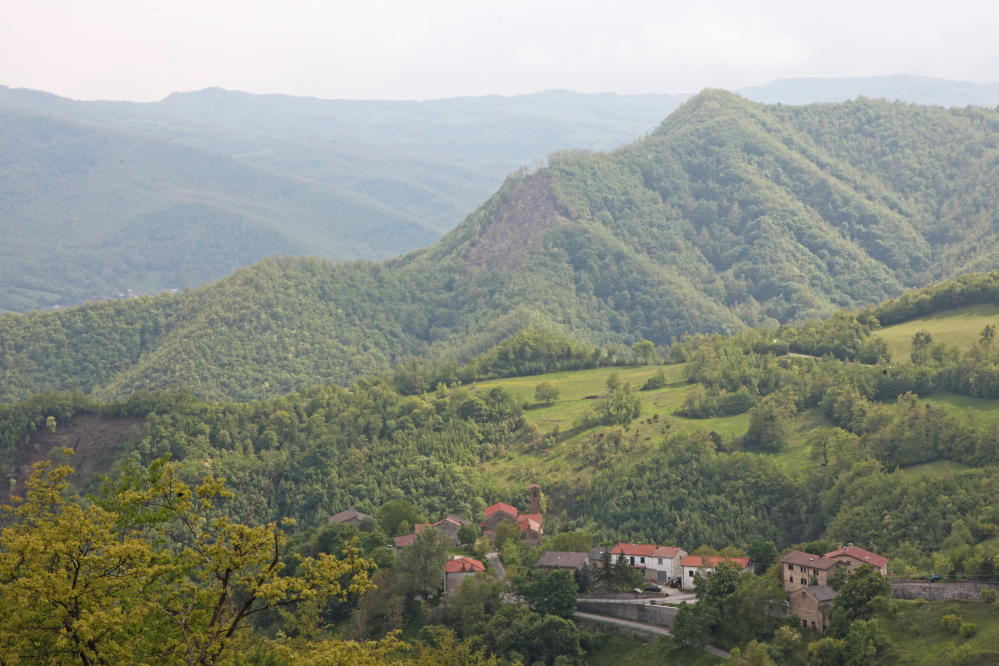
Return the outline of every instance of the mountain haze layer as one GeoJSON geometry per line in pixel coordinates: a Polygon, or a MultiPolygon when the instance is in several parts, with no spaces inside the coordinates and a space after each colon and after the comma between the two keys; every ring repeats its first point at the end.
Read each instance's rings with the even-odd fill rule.
{"type": "MultiPolygon", "coordinates": [[[[312,254],[334,259],[378,259],[431,244],[497,190],[508,173],[524,164],[543,163],[546,155],[563,147],[611,150],[653,129],[690,95],[588,95],[559,90],[511,97],[491,96],[424,101],[325,100],[209,89],[172,95],[155,103],[75,101],[40,91],[0,87],[0,144],[4,145],[5,208],[0,211],[0,230],[11,259],[0,272],[0,310],[22,311],[122,293],[197,286],[271,254],[312,254]],[[44,130],[27,129],[26,113],[47,116],[54,121],[44,130]],[[190,148],[172,151],[133,135],[145,135],[190,148]],[[55,119],[88,124],[90,130],[58,128],[55,119]],[[82,164],[119,164],[119,170],[80,169],[82,164]],[[207,174],[192,187],[183,174],[207,174]],[[273,196],[290,188],[299,193],[293,197],[273,196]],[[227,182],[225,194],[218,191],[220,178],[227,182]]],[[[999,101],[999,87],[913,76],[828,79],[789,79],[740,91],[750,100],[789,104],[844,101],[859,95],[946,106],[994,105],[999,101]]]]}
{"type": "Polygon", "coordinates": [[[190,294],[87,306],[50,314],[0,317],[0,352],[4,362],[1,400],[13,400],[44,389],[80,388],[102,396],[124,396],[137,389],[183,385],[203,396],[244,400],[279,394],[316,381],[340,382],[390,367],[414,354],[440,358],[478,353],[520,328],[538,326],[568,333],[583,342],[630,344],[642,338],[661,344],[687,332],[730,332],[747,325],[771,326],[827,316],[837,309],[879,302],[908,288],[973,270],[988,271],[997,267],[999,111],[973,108],[951,110],[872,100],[798,107],[760,105],[723,91],[706,91],[684,104],[647,137],[611,153],[566,151],[550,154],[547,168],[513,175],[491,199],[434,246],[379,263],[286,259],[267,260],[190,294]]]}
{"type": "Polygon", "coordinates": [[[0,110],[0,217],[4,233],[0,234],[0,308],[11,310],[57,304],[71,304],[132,289],[153,290],[212,281],[272,253],[317,254],[331,258],[386,257],[433,242],[439,232],[372,199],[342,187],[269,172],[225,156],[127,132],[95,128],[19,111],[0,110]]]}

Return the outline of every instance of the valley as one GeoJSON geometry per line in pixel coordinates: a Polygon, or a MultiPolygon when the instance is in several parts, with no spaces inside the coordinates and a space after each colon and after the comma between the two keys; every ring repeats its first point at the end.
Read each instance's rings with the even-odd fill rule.
{"type": "MultiPolygon", "coordinates": [[[[689,646],[715,645],[761,664],[853,665],[851,653],[936,666],[961,655],[987,664],[998,652],[988,595],[947,598],[960,582],[993,584],[999,547],[999,288],[994,224],[999,111],[972,107],[950,110],[868,99],[803,107],[758,104],[718,89],[686,100],[650,134],[612,151],[554,150],[543,165],[517,170],[475,211],[426,248],[441,228],[348,186],[286,174],[146,135],[104,130],[18,111],[0,113],[12,135],[48,137],[48,159],[38,159],[30,141],[7,142],[5,202],[15,201],[16,178],[47,185],[4,213],[19,224],[7,247],[30,248],[1,269],[18,278],[0,306],[13,311],[44,300],[58,311],[0,314],[0,465],[8,501],[0,562],[28,582],[73,548],[86,555],[97,580],[110,553],[123,553],[123,573],[105,593],[133,614],[107,630],[121,654],[179,640],[176,629],[213,603],[240,611],[252,663],[326,664],[346,645],[380,663],[395,654],[394,629],[402,630],[424,664],[605,663],[717,663],[689,646]],[[558,564],[615,544],[699,558],[677,577],[694,602],[669,616],[676,641],[643,647],[624,637],[588,637],[571,619],[580,590],[629,594],[653,566],[621,561],[581,575],[558,564]],[[167,285],[187,270],[231,273],[179,292],[73,305],[62,289],[111,289],[123,275],[143,285],[167,285]],[[805,565],[844,549],[858,545],[877,569],[853,563],[840,579],[805,580],[805,565]],[[888,582],[943,582],[931,601],[895,599],[888,582]],[[799,582],[824,609],[812,626],[788,597],[799,582]],[[155,239],[170,238],[187,263],[172,262],[155,239]],[[779,558],[804,557],[789,582],[779,558]],[[138,155],[159,154],[155,170],[140,169],[138,155]],[[59,234],[69,210],[80,235],[59,234]],[[354,222],[365,217],[381,224],[379,235],[354,222]],[[536,565],[552,552],[553,571],[536,565]]],[[[0,631],[23,647],[48,609],[31,594],[16,594],[24,612],[0,605],[0,631]]],[[[223,111],[232,98],[212,91],[223,111]]]]}

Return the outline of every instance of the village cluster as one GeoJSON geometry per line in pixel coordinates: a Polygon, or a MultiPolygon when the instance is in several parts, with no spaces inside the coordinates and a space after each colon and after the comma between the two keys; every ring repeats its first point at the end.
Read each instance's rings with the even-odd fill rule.
{"type": "MultiPolygon", "coordinates": [[[[755,564],[747,557],[710,557],[691,555],[681,547],[622,542],[614,546],[598,546],[588,552],[545,551],[534,566],[550,571],[558,568],[574,572],[583,567],[596,570],[610,560],[623,563],[641,573],[647,591],[662,591],[665,586],[692,593],[695,588],[695,574],[710,575],[723,561],[749,572],[755,571],[755,564]]],[[[837,569],[845,568],[848,574],[862,564],[870,564],[883,576],[888,577],[888,559],[850,543],[822,555],[793,551],[779,559],[784,590],[788,596],[788,612],[799,616],[802,627],[819,632],[828,631],[832,601],[838,593],[827,584],[837,569]]],[[[529,488],[531,505],[530,513],[521,513],[513,506],[500,502],[486,508],[480,525],[483,535],[492,540],[500,523],[507,520],[520,528],[521,538],[533,546],[539,546],[544,536],[540,486],[533,485],[529,488]]],[[[454,547],[459,547],[458,530],[471,522],[452,513],[435,523],[416,525],[412,534],[394,537],[394,547],[397,554],[412,543],[424,529],[435,528],[454,547]]],[[[468,557],[456,557],[446,563],[443,572],[443,590],[445,595],[452,595],[458,590],[464,578],[486,570],[482,561],[468,557]]],[[[329,522],[359,524],[367,516],[352,507],[329,518],[329,522]]]]}

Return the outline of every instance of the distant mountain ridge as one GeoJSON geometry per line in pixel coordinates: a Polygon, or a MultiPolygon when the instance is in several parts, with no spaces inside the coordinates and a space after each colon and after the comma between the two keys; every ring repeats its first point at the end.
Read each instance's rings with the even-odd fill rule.
{"type": "Polygon", "coordinates": [[[133,289],[152,290],[211,282],[273,253],[316,254],[342,260],[362,257],[385,258],[434,241],[438,232],[363,195],[335,185],[276,174],[231,158],[150,137],[67,122],[24,112],[0,109],[0,217],[3,232],[0,236],[0,309],[17,310],[57,304],[68,305],[133,289]]]}
{"type": "Polygon", "coordinates": [[[270,258],[187,294],[94,305],[41,315],[0,317],[0,400],[16,400],[39,390],[79,388],[103,397],[119,397],[140,389],[184,386],[208,398],[247,400],[279,395],[314,382],[342,383],[392,367],[416,354],[438,363],[483,351],[521,328],[538,327],[563,332],[587,344],[631,344],[643,338],[662,345],[685,333],[731,332],[748,325],[769,327],[827,317],[839,308],[878,303],[910,288],[973,271],[986,272],[999,266],[999,111],[984,108],[946,109],[869,99],[800,107],[757,104],[725,91],[704,91],[681,106],[650,135],[610,153],[566,150],[550,154],[548,168],[515,172],[489,200],[433,246],[379,262],[336,263],[309,258],[270,258]]]}
{"type": "MultiPolygon", "coordinates": [[[[0,210],[0,248],[15,257],[0,269],[0,310],[22,311],[135,290],[181,288],[211,281],[268,255],[308,253],[334,259],[379,259],[431,244],[484,201],[521,165],[543,163],[549,153],[565,148],[612,150],[652,130],[690,95],[589,95],[560,90],[508,97],[467,97],[420,102],[329,100],[209,89],[172,94],[157,103],[80,102],[41,92],[0,86],[0,113],[30,114],[91,125],[88,136],[109,135],[87,160],[130,165],[118,188],[115,171],[105,171],[99,184],[77,168],[83,163],[72,141],[63,140],[69,131],[22,132],[23,120],[0,123],[0,141],[8,147],[0,167],[9,176],[0,210]],[[201,170],[215,159],[224,179],[246,178],[238,193],[216,200],[199,188],[165,187],[180,172],[201,170]],[[135,150],[142,138],[122,139],[121,132],[149,136],[189,148],[171,153],[172,175],[153,176],[161,167],[148,159],[166,148],[135,150]],[[310,205],[274,196],[263,206],[256,192],[277,192],[286,187],[309,192],[310,205]],[[178,170],[180,154],[192,164],[178,170]],[[48,170],[33,162],[36,152],[48,170]]],[[[911,76],[830,79],[791,79],[740,91],[747,99],[788,104],[840,101],[858,96],[962,107],[972,104],[994,107],[999,101],[999,87],[911,76]]]]}

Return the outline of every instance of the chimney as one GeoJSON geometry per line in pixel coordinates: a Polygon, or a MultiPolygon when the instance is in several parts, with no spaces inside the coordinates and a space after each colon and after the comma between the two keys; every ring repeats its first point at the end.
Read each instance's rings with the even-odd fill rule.
{"type": "Polygon", "coordinates": [[[841,543],[837,543],[837,548],[838,550],[842,550],[843,548],[843,544],[841,543]]]}
{"type": "Polygon", "coordinates": [[[849,543],[848,544],[848,548],[851,548],[855,545],[851,542],[849,543]]]}
{"type": "Polygon", "coordinates": [[[539,485],[535,484],[529,487],[531,502],[531,514],[541,514],[541,490],[539,485]]]}

